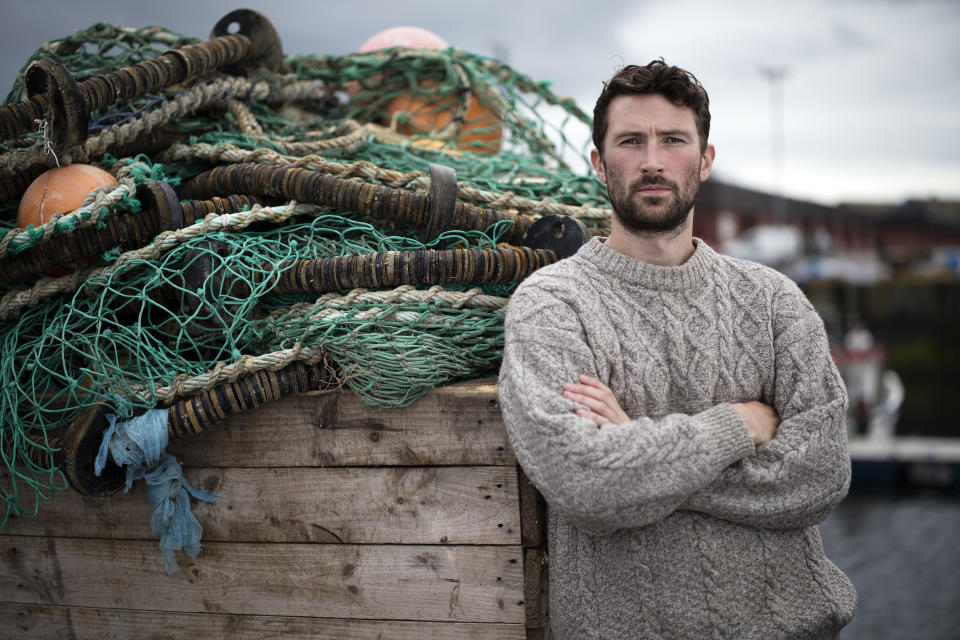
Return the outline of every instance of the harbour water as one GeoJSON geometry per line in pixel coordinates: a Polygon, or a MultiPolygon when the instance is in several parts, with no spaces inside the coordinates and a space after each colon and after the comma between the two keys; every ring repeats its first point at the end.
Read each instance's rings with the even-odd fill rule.
{"type": "Polygon", "coordinates": [[[856,617],[840,636],[841,640],[960,640],[960,498],[956,494],[930,493],[854,492],[820,526],[827,556],[849,576],[857,588],[859,600],[856,617]]]}
{"type": "MultiPolygon", "coordinates": [[[[856,617],[840,636],[841,640],[960,640],[960,491],[960,484],[953,480],[954,492],[898,492],[893,489],[895,475],[865,477],[861,468],[860,487],[856,472],[851,493],[820,527],[828,557],[852,579],[860,596],[856,617]]],[[[896,423],[896,435],[960,440],[954,416],[956,381],[960,375],[960,334],[955,330],[960,320],[960,282],[944,280],[925,282],[903,280],[862,287],[823,283],[809,287],[808,293],[829,326],[833,325],[837,337],[845,334],[844,318],[863,319],[886,354],[886,365],[898,373],[906,393],[896,423]]],[[[937,469],[930,466],[913,470],[928,472],[919,478],[926,487],[937,469]]]]}

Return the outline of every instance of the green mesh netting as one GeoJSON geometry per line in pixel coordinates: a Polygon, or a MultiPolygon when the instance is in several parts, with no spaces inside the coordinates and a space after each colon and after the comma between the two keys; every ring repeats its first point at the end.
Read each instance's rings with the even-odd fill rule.
{"type": "MultiPolygon", "coordinates": [[[[6,472],[0,483],[6,513],[35,515],[41,501],[65,486],[59,471],[30,452],[56,450],[56,435],[93,404],[106,404],[116,411],[165,406],[237,374],[327,355],[335,364],[340,380],[368,404],[403,406],[438,384],[496,373],[501,355],[504,305],[516,283],[405,287],[380,291],[335,291],[319,297],[271,292],[290,260],[420,249],[419,230],[361,218],[355,213],[297,203],[212,215],[179,232],[165,232],[137,250],[110,249],[63,276],[0,284],[0,420],[0,452],[6,472]],[[197,261],[208,261],[222,278],[217,287],[192,287],[183,274],[197,261]]],[[[0,142],[0,248],[0,260],[91,226],[101,230],[114,215],[141,211],[135,188],[149,181],[164,180],[175,186],[219,164],[250,162],[298,166],[343,177],[422,192],[429,190],[429,163],[438,162],[456,169],[462,201],[529,214],[560,213],[579,215],[589,226],[605,226],[606,188],[587,173],[584,152],[569,141],[584,138],[590,119],[572,102],[496,60],[461,51],[391,50],[360,55],[291,57],[283,74],[260,70],[245,78],[214,73],[91,113],[88,140],[53,157],[40,130],[0,142]],[[40,227],[17,228],[16,215],[22,182],[55,163],[87,162],[105,168],[119,179],[119,186],[92,194],[80,208],[40,227]]],[[[47,56],[63,63],[78,81],[154,58],[169,48],[198,42],[160,27],[137,29],[100,24],[45,45],[26,62],[47,56]]],[[[428,245],[433,248],[492,248],[506,230],[503,224],[483,232],[446,231],[428,245]]],[[[22,69],[6,103],[26,100],[22,69]]]]}

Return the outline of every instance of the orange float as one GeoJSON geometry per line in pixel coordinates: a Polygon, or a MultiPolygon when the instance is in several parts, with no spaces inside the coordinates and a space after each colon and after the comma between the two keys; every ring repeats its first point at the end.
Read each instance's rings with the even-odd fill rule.
{"type": "MultiPolygon", "coordinates": [[[[46,171],[33,181],[22,196],[18,208],[17,223],[19,228],[24,229],[31,225],[38,227],[49,221],[54,215],[73,211],[80,207],[91,191],[97,188],[109,186],[114,187],[118,185],[117,180],[109,173],[91,165],[73,164],[46,171]]],[[[48,271],[48,275],[61,276],[69,273],[71,269],[53,268],[48,271]]],[[[89,257],[86,261],[88,266],[95,264],[95,260],[89,257]]]]}
{"type": "Polygon", "coordinates": [[[31,224],[38,228],[56,214],[70,212],[79,208],[89,193],[96,188],[119,185],[117,180],[109,173],[91,165],[73,164],[46,171],[33,181],[21,198],[18,210],[17,221],[18,227],[22,229],[31,224]]]}
{"type": "MultiPolygon", "coordinates": [[[[451,124],[460,105],[453,95],[425,95],[403,94],[390,100],[384,108],[390,118],[389,124],[405,135],[436,135],[451,124]]],[[[493,111],[481,102],[475,94],[471,94],[469,105],[455,136],[455,143],[464,150],[497,153],[503,140],[502,119],[493,111]]],[[[439,36],[419,27],[395,27],[378,33],[366,41],[358,51],[364,53],[394,47],[403,47],[423,49],[443,49],[450,46],[439,36]]],[[[421,80],[419,87],[428,93],[436,84],[436,80],[421,80]]]]}
{"type": "MultiPolygon", "coordinates": [[[[452,122],[459,105],[446,97],[425,97],[410,95],[401,95],[391,100],[386,108],[392,119],[397,119],[397,131],[406,135],[436,135],[452,122]]],[[[455,138],[456,144],[464,150],[494,153],[499,151],[502,138],[502,121],[487,107],[480,102],[476,95],[471,94],[470,103],[455,138]]]]}

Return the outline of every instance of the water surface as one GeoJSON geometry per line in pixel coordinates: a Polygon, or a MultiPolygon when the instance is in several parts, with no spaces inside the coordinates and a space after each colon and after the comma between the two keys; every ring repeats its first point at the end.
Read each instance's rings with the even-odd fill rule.
{"type": "Polygon", "coordinates": [[[901,640],[960,640],[960,496],[934,493],[856,493],[851,495],[820,525],[827,556],[851,578],[859,594],[859,603],[855,618],[840,636],[841,640],[896,639],[901,640]]]}

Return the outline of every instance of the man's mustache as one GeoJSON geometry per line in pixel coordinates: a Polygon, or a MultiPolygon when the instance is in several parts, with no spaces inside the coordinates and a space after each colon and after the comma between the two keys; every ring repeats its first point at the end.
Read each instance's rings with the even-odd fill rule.
{"type": "Polygon", "coordinates": [[[661,176],[652,175],[654,176],[647,175],[637,180],[631,184],[631,190],[638,190],[644,187],[653,186],[661,186],[666,187],[673,191],[677,191],[676,184],[661,176]]]}

